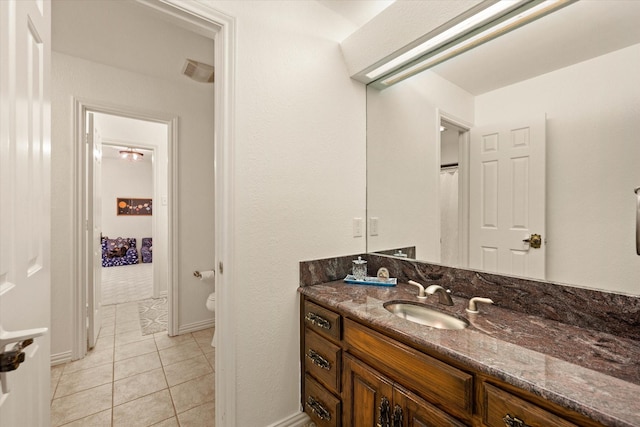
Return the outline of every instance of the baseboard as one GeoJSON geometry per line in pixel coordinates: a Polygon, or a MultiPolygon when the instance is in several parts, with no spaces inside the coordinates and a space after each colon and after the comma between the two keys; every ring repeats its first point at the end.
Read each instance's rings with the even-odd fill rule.
{"type": "Polygon", "coordinates": [[[66,363],[71,361],[72,359],[71,355],[72,351],[66,351],[66,352],[54,354],[51,355],[50,360],[51,366],[53,366],[66,363]]]}
{"type": "Polygon", "coordinates": [[[213,327],[215,326],[215,319],[209,319],[205,320],[184,325],[180,325],[178,329],[178,335],[197,331],[213,327]]]}
{"type": "Polygon", "coordinates": [[[269,427],[306,427],[310,425],[311,420],[307,414],[303,412],[298,412],[282,420],[270,425],[269,427]]]}
{"type": "Polygon", "coordinates": [[[166,290],[159,292],[159,297],[167,297],[168,295],[168,291],[166,290]]]}

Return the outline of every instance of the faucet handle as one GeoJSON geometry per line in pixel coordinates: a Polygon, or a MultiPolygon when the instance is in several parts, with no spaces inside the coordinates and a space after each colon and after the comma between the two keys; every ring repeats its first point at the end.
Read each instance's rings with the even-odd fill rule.
{"type": "Polygon", "coordinates": [[[425,289],[423,285],[415,281],[411,280],[409,280],[408,283],[412,285],[416,286],[419,288],[419,292],[417,296],[418,299],[421,300],[426,300],[427,296],[425,293],[425,289]]]}
{"type": "Polygon", "coordinates": [[[466,311],[469,313],[479,313],[479,311],[477,307],[477,303],[494,304],[494,303],[491,299],[487,298],[478,297],[474,297],[469,300],[468,308],[467,306],[466,311]]]}

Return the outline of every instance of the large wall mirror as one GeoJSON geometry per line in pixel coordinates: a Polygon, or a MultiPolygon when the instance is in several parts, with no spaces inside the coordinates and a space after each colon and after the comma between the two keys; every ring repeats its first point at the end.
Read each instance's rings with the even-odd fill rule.
{"type": "Polygon", "coordinates": [[[383,90],[367,87],[367,252],[383,252],[394,248],[415,247],[416,259],[455,267],[476,269],[640,296],[640,259],[635,250],[636,200],[634,190],[640,183],[640,1],[600,1],[582,0],[383,90]],[[513,232],[510,243],[484,234],[497,223],[513,232]],[[542,151],[518,151],[490,158],[501,147],[533,147],[541,139],[542,151]],[[532,234],[541,234],[541,247],[536,249],[532,234]]]}

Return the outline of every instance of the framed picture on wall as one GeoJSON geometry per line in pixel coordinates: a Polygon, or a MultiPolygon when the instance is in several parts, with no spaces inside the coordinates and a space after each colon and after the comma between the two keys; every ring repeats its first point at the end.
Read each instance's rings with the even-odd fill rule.
{"type": "Polygon", "coordinates": [[[152,215],[152,198],[117,198],[117,215],[131,215],[135,216],[148,215],[152,215]]]}

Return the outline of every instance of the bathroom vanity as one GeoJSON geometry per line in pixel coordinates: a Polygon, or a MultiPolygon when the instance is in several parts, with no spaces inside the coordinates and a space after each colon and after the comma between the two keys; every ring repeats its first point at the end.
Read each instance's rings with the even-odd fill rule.
{"type": "Polygon", "coordinates": [[[430,297],[424,304],[442,312],[467,319],[471,325],[463,330],[439,330],[398,317],[386,310],[382,304],[391,301],[416,301],[416,287],[401,283],[394,287],[363,286],[347,284],[338,280],[298,288],[301,295],[301,336],[302,404],[309,417],[319,426],[489,426],[640,426],[640,404],[637,397],[640,393],[640,342],[582,328],[494,306],[481,305],[479,314],[465,313],[468,299],[454,296],[452,307],[440,305],[436,296],[430,297]],[[604,347],[616,348],[615,355],[604,347]],[[612,340],[616,341],[615,346],[606,346],[612,340]],[[597,351],[599,342],[603,351],[597,351]]]}

